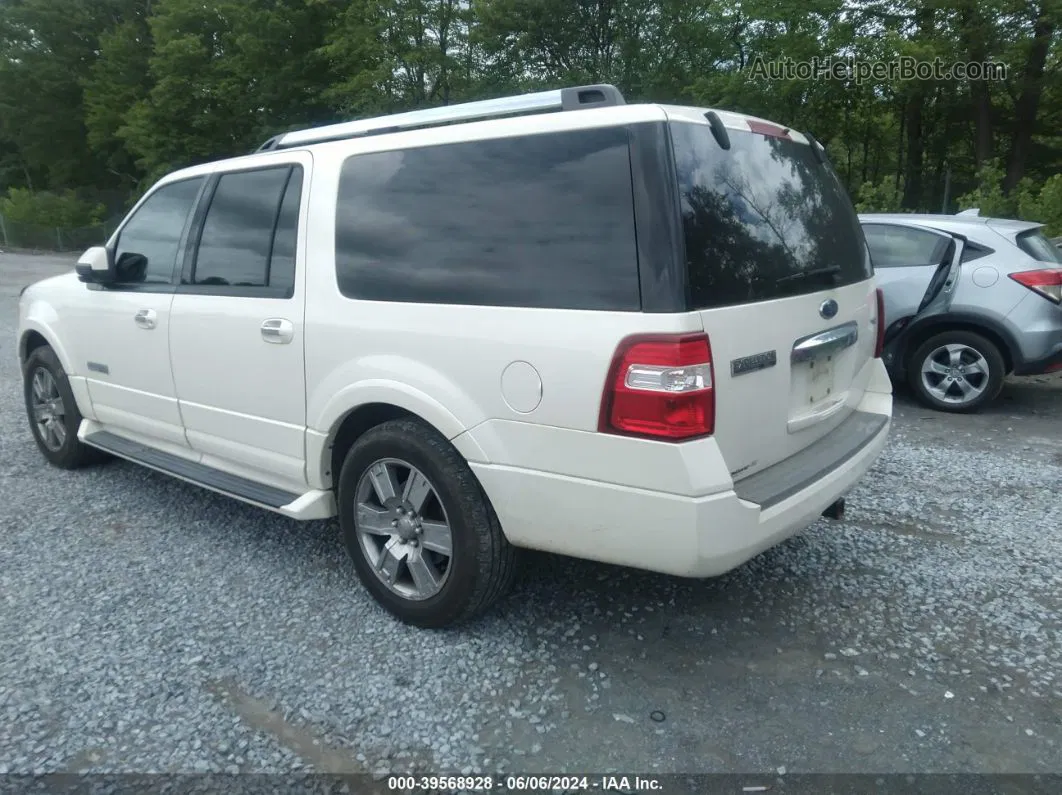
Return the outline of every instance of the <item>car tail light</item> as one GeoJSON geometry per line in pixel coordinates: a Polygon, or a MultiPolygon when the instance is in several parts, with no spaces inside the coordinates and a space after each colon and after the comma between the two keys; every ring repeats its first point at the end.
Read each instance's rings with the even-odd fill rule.
{"type": "Polygon", "coordinates": [[[746,120],[751,132],[762,134],[762,135],[789,139],[789,128],[782,127],[769,123],[757,120],[746,120]]]}
{"type": "Polygon", "coordinates": [[[1062,304],[1062,269],[1041,269],[1009,274],[1010,278],[1057,304],[1062,304]]]}
{"type": "Polygon", "coordinates": [[[715,394],[710,344],[706,333],[634,336],[622,341],[614,356],[605,386],[599,423],[602,432],[641,436],[669,441],[680,441],[708,435],[714,432],[715,410],[715,394]]]}
{"type": "Polygon", "coordinates": [[[875,290],[876,296],[876,340],[874,358],[880,358],[883,352],[885,333],[885,320],[883,291],[880,287],[875,290]]]}

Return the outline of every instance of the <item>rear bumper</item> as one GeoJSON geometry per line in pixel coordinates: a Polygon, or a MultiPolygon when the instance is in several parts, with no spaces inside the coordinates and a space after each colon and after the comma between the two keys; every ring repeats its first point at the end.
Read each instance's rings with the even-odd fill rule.
{"type": "Polygon", "coordinates": [[[683,496],[544,472],[487,464],[470,464],[492,500],[509,540],[515,545],[687,577],[707,577],[721,575],[812,524],[828,506],[849,491],[874,463],[886,445],[890,421],[888,414],[857,411],[836,432],[789,460],[737,483],[736,487],[707,496],[683,496]]]}
{"type": "Polygon", "coordinates": [[[1014,369],[1014,375],[1024,376],[1037,375],[1062,370],[1062,339],[1060,339],[1052,351],[1045,356],[1032,361],[1022,362],[1016,365],[1014,369]]]}
{"type": "Polygon", "coordinates": [[[1007,317],[1007,322],[1017,329],[1020,348],[1014,358],[1013,374],[1018,375],[1037,375],[1057,369],[1062,363],[1062,307],[1030,292],[1007,317]]]}

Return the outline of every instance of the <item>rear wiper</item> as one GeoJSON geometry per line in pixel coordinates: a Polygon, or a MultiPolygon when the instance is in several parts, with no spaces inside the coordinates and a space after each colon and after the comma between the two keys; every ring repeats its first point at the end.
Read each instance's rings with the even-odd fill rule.
{"type": "Polygon", "coordinates": [[[774,283],[779,284],[825,276],[835,276],[841,273],[842,269],[838,266],[829,266],[820,268],[802,271],[778,278],[774,283]]]}

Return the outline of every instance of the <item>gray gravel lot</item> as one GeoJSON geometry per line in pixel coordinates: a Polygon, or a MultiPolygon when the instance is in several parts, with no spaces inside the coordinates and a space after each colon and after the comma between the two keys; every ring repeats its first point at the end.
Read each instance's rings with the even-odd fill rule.
{"type": "Polygon", "coordinates": [[[1058,510],[1062,481],[1062,378],[1015,380],[990,412],[969,418],[933,414],[900,397],[891,445],[866,482],[850,497],[847,520],[822,523],[717,581],[687,581],[543,555],[529,555],[518,589],[490,617],[461,631],[433,632],[406,628],[387,617],[358,586],[333,522],[299,524],[122,462],[74,473],[55,471],[38,455],[25,424],[15,348],[16,296],[21,285],[55,270],[54,259],[0,255],[0,772],[505,770],[512,772],[753,772],[1062,772],[1062,543],[1058,510]]]}

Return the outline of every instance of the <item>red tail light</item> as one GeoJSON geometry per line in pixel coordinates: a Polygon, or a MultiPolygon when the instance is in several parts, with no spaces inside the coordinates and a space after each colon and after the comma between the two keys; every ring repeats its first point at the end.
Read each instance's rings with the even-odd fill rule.
{"type": "Polygon", "coordinates": [[[1057,304],[1062,304],[1062,269],[1041,269],[1009,274],[1010,278],[1057,304]]]}
{"type": "Polygon", "coordinates": [[[761,121],[749,119],[747,122],[749,128],[752,132],[761,134],[766,136],[770,136],[789,139],[789,128],[784,128],[776,125],[761,121]]]}
{"type": "Polygon", "coordinates": [[[709,339],[705,333],[694,334],[634,336],[624,340],[616,351],[605,386],[598,429],[603,432],[640,436],[670,441],[682,441],[711,434],[714,430],[715,410],[714,380],[709,339]]]}
{"type": "Polygon", "coordinates": [[[877,287],[876,292],[876,340],[874,358],[880,358],[883,352],[885,332],[885,320],[883,290],[877,287]]]}

